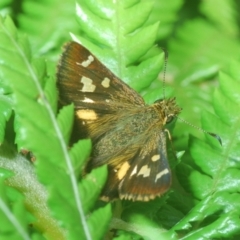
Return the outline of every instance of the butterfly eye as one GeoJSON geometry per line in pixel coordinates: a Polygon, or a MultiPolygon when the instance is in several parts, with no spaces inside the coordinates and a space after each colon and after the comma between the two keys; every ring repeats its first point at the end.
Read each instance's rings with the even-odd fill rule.
{"type": "Polygon", "coordinates": [[[167,118],[166,124],[167,122],[167,124],[173,121],[174,118],[173,115],[169,115],[167,118]]]}

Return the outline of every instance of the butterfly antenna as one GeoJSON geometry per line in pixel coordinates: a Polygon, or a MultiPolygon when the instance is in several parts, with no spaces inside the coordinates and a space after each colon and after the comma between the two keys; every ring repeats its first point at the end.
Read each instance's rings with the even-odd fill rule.
{"type": "Polygon", "coordinates": [[[163,78],[163,99],[165,99],[165,87],[166,83],[165,85],[166,81],[166,73],[168,58],[168,53],[166,49],[162,48],[162,49],[164,53],[164,63],[163,78]]]}
{"type": "Polygon", "coordinates": [[[181,118],[177,116],[175,117],[180,120],[180,121],[185,123],[190,126],[198,130],[211,136],[218,140],[222,147],[222,141],[219,135],[215,134],[216,133],[209,132],[201,128],[196,126],[181,118]]]}

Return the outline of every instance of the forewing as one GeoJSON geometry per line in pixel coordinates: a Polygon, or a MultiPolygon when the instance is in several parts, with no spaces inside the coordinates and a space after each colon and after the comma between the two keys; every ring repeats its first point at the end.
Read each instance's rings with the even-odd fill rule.
{"type": "Polygon", "coordinates": [[[160,196],[168,190],[171,184],[171,174],[167,158],[166,145],[166,139],[165,132],[161,131],[160,133],[155,132],[151,137],[147,138],[143,146],[132,159],[124,162],[122,164],[118,171],[114,173],[113,170],[110,174],[110,177],[107,186],[111,186],[104,189],[103,195],[103,199],[109,199],[114,198],[114,195],[118,194],[121,199],[126,199],[136,201],[147,201],[153,199],[157,196],[160,196]],[[118,193],[116,191],[116,186],[118,182],[118,193]],[[111,191],[115,190],[115,192],[111,191]]]}
{"type": "Polygon", "coordinates": [[[129,105],[144,105],[144,102],[141,96],[118,78],[110,71],[93,55],[84,47],[75,42],[71,42],[66,45],[58,66],[57,77],[57,82],[60,98],[60,103],[63,105],[68,104],[73,102],[76,109],[90,109],[100,114],[105,113],[113,112],[128,106],[129,105]]]}

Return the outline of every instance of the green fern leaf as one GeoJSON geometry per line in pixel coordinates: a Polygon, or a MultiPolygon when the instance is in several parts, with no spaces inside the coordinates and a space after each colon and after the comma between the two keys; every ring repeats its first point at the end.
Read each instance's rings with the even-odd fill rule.
{"type": "Polygon", "coordinates": [[[108,228],[108,223],[110,219],[111,213],[111,206],[109,205],[107,205],[102,208],[100,208],[94,211],[88,219],[88,223],[90,230],[91,228],[92,235],[92,239],[100,239],[99,236],[103,236],[108,228]]]}
{"type": "MultiPolygon", "coordinates": [[[[238,40],[230,35],[223,34],[221,30],[217,28],[212,24],[206,21],[200,19],[196,19],[187,22],[183,25],[179,27],[176,34],[176,38],[172,38],[169,43],[168,52],[169,50],[169,62],[168,71],[174,75],[170,77],[174,79],[171,85],[173,87],[174,91],[172,95],[176,97],[178,103],[183,109],[181,116],[183,118],[197,126],[200,124],[199,117],[203,109],[213,112],[211,101],[210,97],[217,83],[213,81],[207,82],[205,81],[214,75],[232,59],[238,57],[240,52],[240,46],[238,40]]],[[[181,144],[182,144],[184,137],[182,133],[189,133],[189,127],[185,124],[177,124],[175,130],[177,136],[181,144]]],[[[200,132],[193,130],[194,134],[200,138],[200,132]]]]}
{"type": "Polygon", "coordinates": [[[7,177],[6,176],[6,172],[4,169],[0,169],[1,174],[1,179],[0,184],[2,191],[1,190],[0,208],[1,230],[1,239],[20,239],[29,240],[31,239],[27,232],[26,227],[27,229],[27,223],[25,222],[29,221],[28,217],[26,216],[25,211],[23,200],[23,196],[16,191],[16,189],[13,193],[14,189],[7,189],[3,181],[3,176],[7,177]],[[13,202],[6,195],[11,193],[11,195],[15,195],[13,202]]]}
{"type": "Polygon", "coordinates": [[[217,73],[218,70],[231,59],[238,56],[240,51],[240,47],[237,39],[222,34],[222,32],[211,25],[208,22],[198,19],[187,23],[178,31],[176,39],[171,41],[169,45],[169,50],[171,53],[171,60],[169,63],[170,67],[174,68],[175,72],[175,82],[181,81],[181,85],[186,85],[194,81],[205,78],[217,73]],[[219,41],[214,41],[217,39],[219,41]],[[201,57],[198,55],[201,54],[201,57]]]}
{"type": "Polygon", "coordinates": [[[107,0],[98,5],[92,2],[84,1],[77,5],[77,13],[82,35],[73,38],[79,41],[89,49],[110,69],[119,77],[134,88],[139,91],[150,85],[152,81],[156,79],[163,63],[163,56],[158,54],[160,51],[154,46],[158,29],[158,22],[147,26],[141,26],[147,19],[150,14],[151,10],[152,1],[147,2],[143,1],[135,1],[127,0],[114,2],[107,0]],[[151,54],[147,59],[143,57],[151,50],[151,54]],[[133,13],[139,16],[133,19],[133,13]],[[143,11],[136,11],[141,8],[143,11]],[[101,18],[104,14],[105,18],[101,18]],[[140,60],[142,64],[138,64],[140,60]]]}
{"type": "Polygon", "coordinates": [[[49,53],[50,49],[52,52],[57,44],[59,46],[68,40],[68,32],[71,31],[77,30],[77,24],[74,20],[73,15],[75,5],[75,1],[71,0],[71,1],[61,2],[53,0],[49,0],[42,2],[37,2],[33,0],[25,0],[22,4],[22,13],[18,16],[18,20],[19,24],[21,30],[28,34],[31,44],[32,48],[34,49],[35,55],[39,55],[49,53]]]}
{"type": "MultiPolygon", "coordinates": [[[[134,0],[112,1],[108,0],[96,1],[92,0],[78,1],[77,9],[78,23],[75,23],[74,1],[63,2],[48,0],[37,2],[33,0],[23,0],[20,10],[9,6],[7,11],[16,13],[15,18],[21,30],[29,35],[32,49],[35,55],[48,54],[48,70],[54,71],[56,63],[50,63],[60,51],[60,45],[67,40],[69,31],[89,49],[117,75],[141,93],[147,102],[151,103],[162,97],[162,83],[157,80],[157,75],[163,65],[163,53],[154,45],[157,37],[168,43],[169,61],[166,78],[166,82],[172,85],[174,90],[165,89],[166,96],[176,96],[178,104],[183,107],[183,118],[198,126],[199,115],[203,113],[202,125],[204,129],[217,133],[222,137],[223,147],[219,146],[218,142],[208,135],[205,140],[190,139],[188,148],[181,163],[177,168],[177,175],[181,185],[177,190],[173,180],[173,191],[163,197],[147,203],[137,203],[121,202],[124,210],[120,220],[111,223],[111,227],[116,229],[116,239],[159,239],[163,230],[173,228],[165,234],[171,239],[239,239],[239,158],[238,109],[240,96],[239,73],[239,63],[233,63],[229,72],[221,73],[221,87],[214,95],[214,112],[210,96],[216,83],[204,82],[229,62],[230,58],[238,57],[239,50],[236,9],[233,1],[226,1],[213,10],[214,0],[204,1],[195,6],[196,12],[192,13],[192,17],[202,17],[197,13],[202,12],[206,18],[202,20],[183,17],[182,13],[191,10],[188,4],[184,4],[179,15],[177,12],[184,1],[179,0],[163,1],[142,1],[134,0]],[[163,37],[175,30],[175,20],[177,24],[176,35],[171,36],[171,41],[163,37]]],[[[24,201],[19,193],[17,207],[9,208],[12,215],[22,228],[32,239],[42,239],[41,231],[47,239],[101,239],[111,217],[109,204],[99,209],[94,204],[106,177],[106,167],[98,169],[84,179],[79,177],[91,147],[90,140],[78,141],[69,151],[67,144],[69,138],[73,114],[71,106],[61,110],[57,116],[57,94],[53,77],[47,78],[45,63],[41,60],[33,59],[29,44],[25,39],[19,35],[11,21],[0,19],[0,59],[0,89],[2,94],[0,108],[4,114],[0,119],[0,141],[4,139],[5,129],[13,108],[15,112],[14,127],[17,135],[15,140],[19,149],[26,149],[33,151],[37,159],[35,166],[38,178],[46,186],[40,185],[30,164],[23,158],[19,161],[0,161],[1,167],[7,169],[16,174],[17,178],[7,177],[9,184],[20,191],[26,193],[24,201]],[[29,221],[24,214],[23,200],[35,219],[33,223],[33,234],[29,233],[26,225],[29,221]]],[[[174,134],[179,140],[173,144],[178,149],[185,150],[186,141],[182,133],[189,133],[189,125],[177,123],[174,134]]],[[[14,193],[5,182],[0,188],[4,193],[4,203],[7,207],[14,193]]],[[[16,234],[15,226],[7,220],[6,230],[10,229],[11,234],[16,234]]],[[[2,214],[0,218],[5,223],[7,214],[2,214]]],[[[10,1],[4,1],[0,5],[6,6],[10,1]]],[[[1,13],[7,10],[1,8],[1,13]]]]}
{"type": "MultiPolygon", "coordinates": [[[[84,211],[86,213],[88,213],[93,206],[94,200],[96,201],[106,180],[106,175],[107,171],[106,166],[103,166],[96,169],[92,170],[90,174],[89,173],[81,184],[79,184],[80,193],[81,191],[83,198],[82,199],[84,211]],[[94,189],[95,189],[95,191],[91,190],[94,189]],[[101,175],[101,179],[100,177],[101,175]]],[[[109,217],[109,214],[108,214],[104,217],[109,217]]],[[[108,211],[107,209],[104,210],[108,211]]]]}
{"type": "Polygon", "coordinates": [[[157,39],[158,41],[162,40],[168,36],[173,30],[173,26],[176,21],[178,20],[177,17],[177,13],[180,9],[184,2],[183,0],[173,0],[169,1],[155,1],[153,6],[152,11],[146,24],[153,23],[160,21],[160,27],[158,32],[157,39]]]}
{"type": "MultiPolygon", "coordinates": [[[[17,122],[16,134],[17,134],[16,140],[18,147],[30,150],[33,152],[36,158],[36,170],[38,177],[48,190],[49,196],[48,203],[53,215],[60,221],[65,229],[67,229],[66,235],[71,239],[92,239],[92,235],[96,236],[96,232],[92,232],[87,222],[86,217],[94,203],[104,183],[106,176],[106,169],[101,168],[89,174],[86,179],[82,179],[80,183],[77,182],[76,173],[80,173],[80,169],[73,169],[76,165],[76,158],[72,161],[71,157],[79,156],[80,144],[76,145],[69,155],[66,143],[68,140],[73,118],[73,106],[64,108],[59,114],[57,120],[55,116],[56,93],[50,94],[50,91],[56,91],[53,87],[53,83],[46,83],[53,78],[45,78],[43,64],[39,61],[32,61],[29,45],[25,38],[20,37],[10,19],[1,19],[0,32],[2,38],[0,54],[2,58],[0,69],[1,75],[8,81],[13,91],[14,101],[14,106],[17,122]],[[17,65],[12,66],[13,57],[9,60],[8,55],[12,54],[17,65]],[[84,200],[88,198],[88,203],[84,200]],[[49,100],[46,96],[50,96],[49,100]],[[82,205],[86,202],[86,206],[82,205]]],[[[61,231],[60,227],[56,225],[51,228],[47,227],[47,222],[37,222],[33,225],[45,231],[45,236],[54,236],[61,231]]],[[[110,216],[108,207],[98,211],[104,213],[105,218],[101,218],[105,227],[110,216]]],[[[38,211],[34,208],[30,208],[32,213],[36,216],[38,211]]],[[[83,156],[87,155],[86,151],[90,149],[88,146],[83,152],[83,156]]],[[[64,233],[56,239],[65,239],[64,233]]],[[[104,229],[98,232],[103,233],[104,229]]]]}
{"type": "MultiPolygon", "coordinates": [[[[4,143],[0,149],[0,160],[1,182],[0,180],[1,188],[1,210],[0,218],[2,223],[1,228],[1,239],[30,239],[29,228],[29,223],[35,222],[37,217],[39,222],[47,220],[48,224],[53,226],[57,226],[56,222],[50,216],[45,203],[46,199],[46,193],[43,188],[36,179],[31,164],[24,158],[20,155],[16,154],[14,149],[8,144],[4,143]],[[35,211],[32,215],[26,211],[26,204],[31,209],[35,209],[35,211]]],[[[36,231],[35,236],[40,236],[36,231]]]]}
{"type": "Polygon", "coordinates": [[[66,145],[67,144],[68,144],[70,138],[73,121],[74,115],[72,114],[74,109],[73,105],[69,105],[61,109],[57,117],[59,127],[64,139],[66,145]]]}
{"type": "Polygon", "coordinates": [[[232,63],[229,73],[220,73],[220,85],[219,89],[215,91],[214,98],[214,108],[218,118],[212,114],[205,112],[203,116],[203,127],[216,132],[221,136],[223,144],[222,148],[213,138],[207,135],[207,143],[193,138],[190,142],[189,150],[193,161],[186,172],[186,165],[181,168],[180,164],[178,168],[179,177],[185,186],[187,191],[191,193],[194,198],[198,200],[196,204],[191,210],[173,229],[175,231],[180,231],[184,229],[186,232],[184,239],[198,239],[231,238],[235,236],[239,236],[240,230],[240,224],[239,215],[240,211],[239,198],[240,198],[239,191],[240,167],[239,160],[239,122],[240,120],[238,112],[240,100],[231,96],[240,94],[239,87],[235,88],[233,86],[239,86],[239,79],[234,79],[235,76],[239,76],[240,72],[238,67],[240,62],[232,63]],[[232,81],[235,84],[231,85],[232,81]]]}
{"type": "Polygon", "coordinates": [[[86,159],[88,159],[90,151],[91,151],[91,146],[90,139],[87,139],[79,141],[72,146],[69,153],[71,157],[73,166],[76,172],[76,176],[80,175],[81,172],[84,166],[86,159]]]}
{"type": "MultiPolygon", "coordinates": [[[[0,165],[1,169],[6,169],[12,172],[12,176],[9,176],[5,182],[5,185],[1,188],[4,192],[10,186],[14,192],[15,189],[19,190],[18,195],[24,194],[24,206],[23,204],[23,200],[19,201],[19,205],[22,205],[22,213],[24,216],[28,216],[28,218],[22,216],[22,223],[24,220],[26,234],[28,232],[29,228],[26,227],[30,224],[37,228],[32,228],[32,232],[38,228],[40,232],[44,232],[47,236],[52,238],[54,236],[59,239],[63,239],[64,233],[63,229],[59,227],[55,219],[53,219],[46,203],[47,201],[47,194],[46,190],[39,182],[35,174],[34,169],[31,163],[22,156],[15,153],[15,149],[10,145],[4,143],[0,149],[0,165]],[[25,205],[29,211],[27,213],[26,211],[25,205]],[[49,229],[54,229],[54,231],[49,231],[49,229]],[[32,215],[30,215],[30,211],[32,215]]],[[[36,230],[35,235],[39,237],[39,233],[36,230]]],[[[12,199],[11,202],[17,201],[16,199],[12,199]]],[[[13,210],[11,214],[16,214],[13,210]]]]}
{"type": "Polygon", "coordinates": [[[236,2],[232,1],[221,1],[221,2],[214,0],[210,0],[212,1],[205,1],[201,2],[200,9],[202,13],[206,15],[209,19],[216,23],[216,25],[225,31],[227,35],[237,36],[238,35],[238,31],[237,14],[238,14],[236,2]],[[217,9],[216,7],[217,4],[217,9]]]}

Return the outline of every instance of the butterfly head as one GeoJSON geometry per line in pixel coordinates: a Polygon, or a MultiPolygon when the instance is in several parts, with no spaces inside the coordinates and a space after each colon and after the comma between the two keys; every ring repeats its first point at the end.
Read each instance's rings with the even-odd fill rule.
{"type": "Polygon", "coordinates": [[[160,99],[156,101],[155,100],[154,106],[161,112],[162,118],[164,121],[164,125],[169,123],[181,112],[182,108],[179,107],[176,103],[176,102],[175,98],[171,98],[167,99],[160,99]]]}

